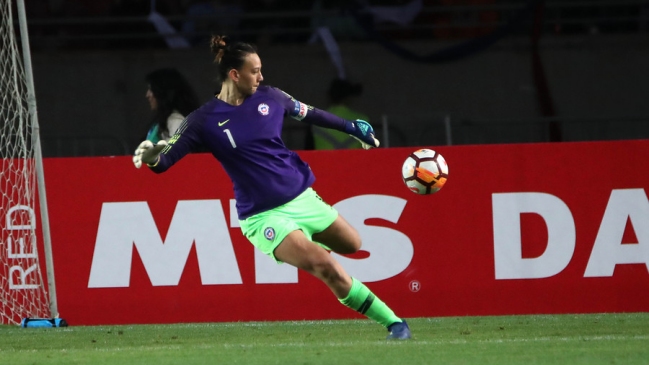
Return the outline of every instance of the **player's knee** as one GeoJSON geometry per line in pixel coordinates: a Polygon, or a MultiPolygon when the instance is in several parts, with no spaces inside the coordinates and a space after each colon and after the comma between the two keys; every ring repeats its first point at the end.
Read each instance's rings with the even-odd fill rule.
{"type": "Polygon", "coordinates": [[[360,239],[360,238],[352,240],[351,240],[346,243],[342,248],[341,252],[337,252],[337,253],[346,254],[352,254],[357,252],[360,250],[362,243],[360,239]]]}
{"type": "Polygon", "coordinates": [[[316,261],[312,263],[313,274],[318,277],[325,281],[334,281],[342,277],[342,273],[340,272],[339,267],[333,259],[334,258],[329,257],[329,259],[321,260],[316,261]]]}
{"type": "Polygon", "coordinates": [[[342,246],[342,252],[338,252],[338,253],[345,254],[351,254],[355,253],[359,251],[362,245],[362,242],[360,236],[355,232],[356,233],[352,235],[345,240],[345,244],[343,245],[342,246]]]}
{"type": "Polygon", "coordinates": [[[359,236],[354,240],[351,247],[353,251],[352,253],[358,252],[361,248],[362,244],[362,242],[359,236]]]}

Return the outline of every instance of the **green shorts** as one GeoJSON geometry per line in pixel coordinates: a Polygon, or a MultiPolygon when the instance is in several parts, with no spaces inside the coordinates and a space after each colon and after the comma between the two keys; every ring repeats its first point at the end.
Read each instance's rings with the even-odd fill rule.
{"type": "MultiPolygon", "coordinates": [[[[301,230],[309,240],[312,240],[312,235],[321,232],[331,225],[338,216],[338,212],[331,206],[323,201],[312,188],[308,189],[291,201],[279,207],[260,213],[239,221],[242,232],[252,244],[266,254],[272,257],[276,262],[283,263],[274,256],[274,251],[289,233],[296,230],[301,230]]],[[[319,244],[327,249],[325,245],[319,244]]]]}

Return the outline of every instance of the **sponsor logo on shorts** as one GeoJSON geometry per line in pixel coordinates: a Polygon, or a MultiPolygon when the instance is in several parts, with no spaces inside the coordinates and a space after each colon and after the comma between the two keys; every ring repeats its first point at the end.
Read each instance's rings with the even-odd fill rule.
{"type": "Polygon", "coordinates": [[[269,114],[269,107],[267,104],[263,103],[260,103],[258,107],[258,111],[261,115],[265,115],[264,116],[269,114]]]}
{"type": "Polygon", "coordinates": [[[265,238],[271,241],[274,239],[275,235],[275,231],[272,227],[268,227],[264,230],[264,234],[265,238]]]}

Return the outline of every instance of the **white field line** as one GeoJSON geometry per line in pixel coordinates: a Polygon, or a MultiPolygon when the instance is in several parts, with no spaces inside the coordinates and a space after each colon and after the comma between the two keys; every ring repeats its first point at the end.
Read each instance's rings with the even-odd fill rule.
{"type": "MultiPolygon", "coordinates": [[[[407,341],[388,341],[384,340],[378,341],[374,340],[370,341],[366,340],[339,342],[333,341],[316,343],[294,342],[270,344],[240,343],[218,343],[195,345],[158,345],[106,348],[96,348],[96,352],[115,352],[139,350],[143,351],[174,350],[191,348],[196,349],[207,349],[224,348],[228,349],[279,348],[318,348],[329,347],[333,348],[344,347],[371,346],[411,346],[446,345],[525,343],[548,342],[576,342],[599,341],[644,341],[649,340],[649,335],[626,336],[622,335],[602,335],[600,336],[545,337],[527,338],[497,339],[487,339],[474,341],[468,340],[459,340],[419,341],[415,339],[407,341]]],[[[24,350],[4,349],[0,348],[0,352],[36,353],[49,350],[24,350]]],[[[80,350],[74,349],[61,349],[56,352],[64,353],[87,352],[87,349],[80,350]]]]}
{"type": "MultiPolygon", "coordinates": [[[[285,326],[292,326],[299,327],[317,325],[341,325],[341,320],[306,320],[302,321],[281,321],[275,322],[271,321],[265,322],[234,322],[212,323],[189,323],[167,324],[126,325],[120,325],[76,326],[56,329],[57,332],[74,332],[76,328],[82,328],[86,331],[97,332],[101,332],[125,330],[132,330],[138,327],[146,326],[148,328],[158,329],[191,328],[220,328],[243,327],[262,327],[285,326]]],[[[367,320],[345,320],[346,323],[352,323],[356,325],[378,326],[375,322],[367,320]]]]}
{"type": "MultiPolygon", "coordinates": [[[[612,335],[604,336],[585,336],[563,337],[549,337],[502,339],[490,339],[473,341],[467,340],[458,340],[420,341],[416,340],[402,341],[365,341],[337,342],[333,341],[321,343],[311,343],[297,342],[281,344],[270,344],[266,345],[250,344],[222,344],[221,346],[228,348],[280,347],[355,347],[361,345],[383,346],[402,345],[412,345],[416,346],[425,345],[453,345],[476,344],[522,343],[547,342],[571,342],[594,341],[614,341],[637,340],[649,340],[649,335],[628,336],[612,335]]],[[[219,347],[217,346],[209,345],[209,347],[219,347]]]]}

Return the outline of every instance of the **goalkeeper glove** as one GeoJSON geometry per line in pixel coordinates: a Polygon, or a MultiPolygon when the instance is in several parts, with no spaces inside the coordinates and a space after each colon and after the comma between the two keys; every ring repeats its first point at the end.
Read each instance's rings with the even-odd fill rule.
{"type": "Polygon", "coordinates": [[[145,140],[139,145],[135,151],[133,158],[133,162],[136,168],[140,168],[143,162],[150,165],[157,163],[161,152],[167,145],[167,142],[164,140],[160,140],[155,146],[150,140],[145,140]]]}
{"type": "Polygon", "coordinates": [[[374,131],[372,127],[368,122],[358,119],[356,121],[352,122],[348,126],[348,131],[349,135],[358,140],[361,144],[364,149],[369,149],[373,147],[379,147],[380,143],[375,137],[374,131]]]}

